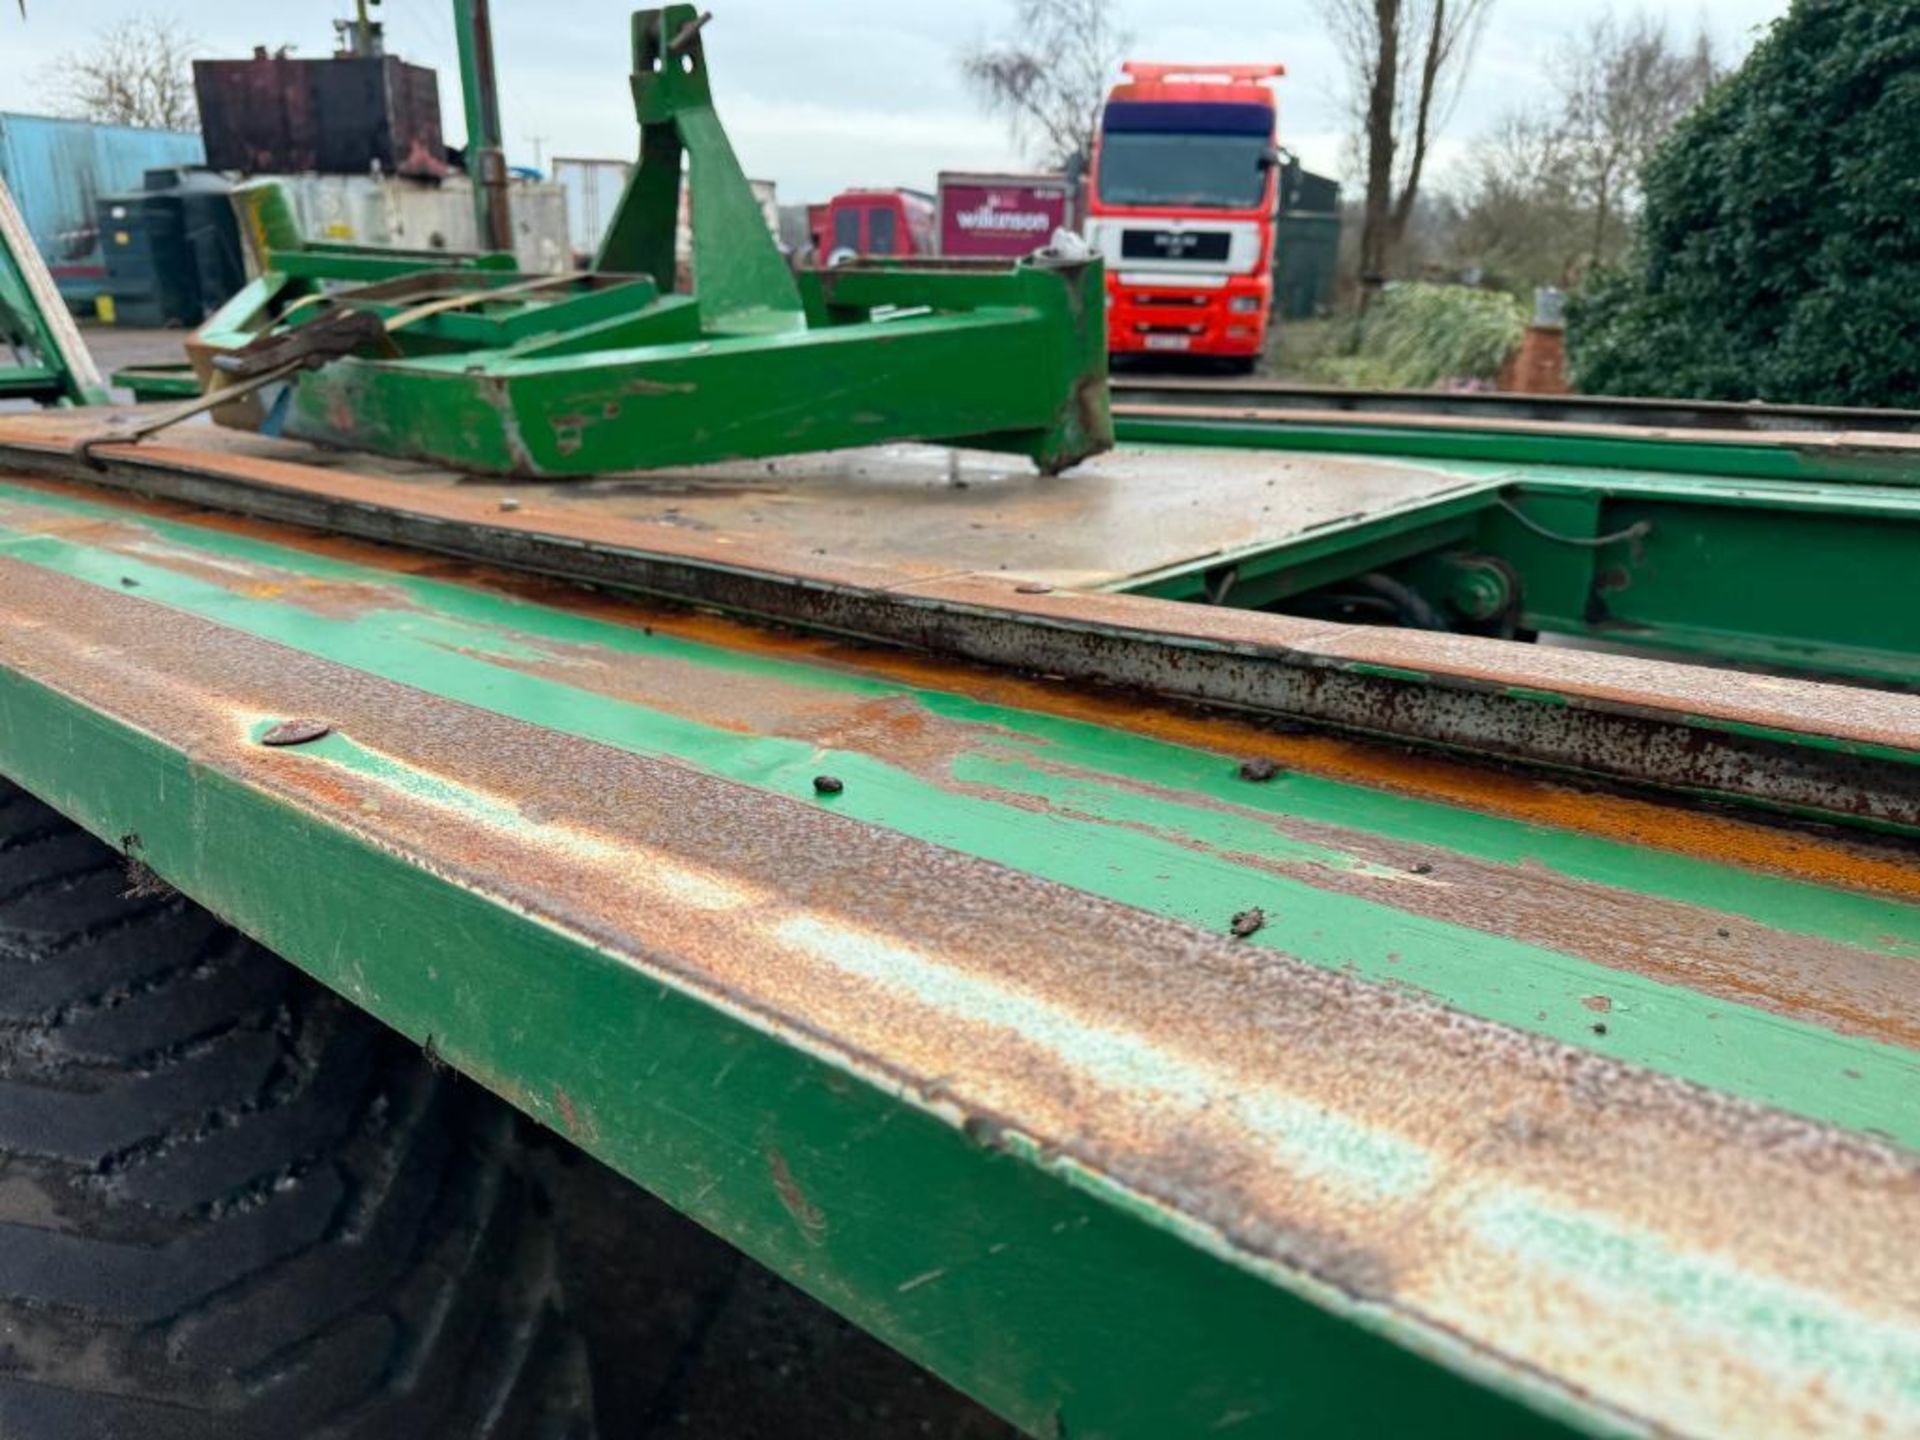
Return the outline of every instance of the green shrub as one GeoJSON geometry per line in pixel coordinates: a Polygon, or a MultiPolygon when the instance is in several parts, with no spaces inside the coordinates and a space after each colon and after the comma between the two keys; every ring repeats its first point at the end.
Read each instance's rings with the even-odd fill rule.
{"type": "Polygon", "coordinates": [[[1328,383],[1367,388],[1424,388],[1450,381],[1491,381],[1522,340],[1527,315],[1521,302],[1506,293],[1439,284],[1403,284],[1390,287],[1378,296],[1355,327],[1348,354],[1320,359],[1314,366],[1315,377],[1328,383]]]}
{"type": "Polygon", "coordinates": [[[1667,141],[1643,177],[1646,200],[1635,250],[1624,270],[1597,277],[1569,306],[1569,351],[1575,385],[1586,391],[1784,402],[1908,406],[1920,404],[1920,0],[1797,0],[1741,67],[1667,141]]]}

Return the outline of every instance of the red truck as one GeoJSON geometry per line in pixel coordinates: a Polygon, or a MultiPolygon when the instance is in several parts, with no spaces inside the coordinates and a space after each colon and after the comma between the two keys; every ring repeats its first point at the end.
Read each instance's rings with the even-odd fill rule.
{"type": "Polygon", "coordinates": [[[1086,234],[1107,262],[1109,351],[1117,355],[1172,352],[1222,357],[1250,370],[1264,347],[1272,306],[1273,239],[1280,161],[1275,100],[1265,82],[1285,73],[1279,64],[1195,65],[1127,62],[1127,81],[1111,90],[1096,132],[1086,234]]]}
{"type": "Polygon", "coordinates": [[[816,264],[830,264],[857,256],[909,256],[936,253],[935,198],[921,191],[904,188],[852,189],[840,193],[822,207],[816,207],[818,217],[813,223],[816,264]]]}
{"type": "Polygon", "coordinates": [[[818,263],[829,264],[854,256],[940,256],[1018,258],[1046,246],[1055,230],[1072,224],[1071,185],[1059,174],[1020,174],[941,172],[937,199],[918,190],[858,188],[842,192],[824,205],[814,207],[809,222],[818,263]]]}

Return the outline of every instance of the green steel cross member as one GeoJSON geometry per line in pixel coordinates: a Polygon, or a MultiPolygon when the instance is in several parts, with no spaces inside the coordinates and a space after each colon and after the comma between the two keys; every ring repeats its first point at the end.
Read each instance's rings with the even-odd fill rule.
{"type": "Polygon", "coordinates": [[[778,250],[713,107],[698,15],[684,4],[633,15],[633,94],[641,131],[641,157],[591,271],[566,277],[513,274],[506,257],[410,256],[306,241],[271,186],[243,196],[262,273],[211,320],[191,346],[204,384],[257,370],[235,351],[273,343],[343,307],[379,316],[385,333],[350,355],[304,369],[281,401],[223,405],[216,419],[477,473],[559,477],[908,440],[943,440],[1026,455],[1053,472],[1110,446],[1101,265],[1095,258],[1042,251],[1013,265],[872,262],[795,275],[778,250]],[[683,185],[687,186],[697,286],[680,292],[674,243],[683,185]]]}

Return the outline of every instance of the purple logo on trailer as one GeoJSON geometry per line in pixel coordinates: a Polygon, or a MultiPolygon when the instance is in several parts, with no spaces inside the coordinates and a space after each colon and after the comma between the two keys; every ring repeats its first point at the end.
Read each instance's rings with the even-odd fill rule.
{"type": "Polygon", "coordinates": [[[1026,255],[1046,245],[1054,230],[1066,224],[1066,197],[1063,190],[1029,186],[953,184],[942,191],[940,251],[943,255],[1016,257],[1026,255]]]}

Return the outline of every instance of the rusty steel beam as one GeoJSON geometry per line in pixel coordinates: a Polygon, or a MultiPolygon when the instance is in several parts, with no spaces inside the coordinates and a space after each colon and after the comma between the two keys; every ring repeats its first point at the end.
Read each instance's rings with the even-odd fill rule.
{"type": "MultiPolygon", "coordinates": [[[[187,611],[202,565],[182,542],[78,511],[24,529],[0,562],[0,768],[221,914],[1037,1434],[1386,1433],[1894,1434],[1920,1426],[1920,1173],[1912,1152],[1359,980],[836,813],[830,802],[780,796],[396,682],[304,647],[336,626],[326,597],[207,591],[210,619],[187,611]],[[237,627],[240,608],[278,605],[305,618],[274,641],[237,627]],[[300,745],[264,743],[289,718],[324,720],[327,733],[300,745]],[[124,546],[61,573],[56,550],[124,546]]],[[[395,639],[459,610],[390,612],[395,639]]],[[[539,712],[559,714],[564,686],[527,675],[539,712]]]]}
{"type": "Polygon", "coordinates": [[[1439,417],[1476,423],[1523,421],[1569,426],[1724,431],[1764,434],[1855,433],[1920,434],[1920,410],[1738,402],[1667,398],[1528,394],[1509,392],[1348,388],[1259,379],[1242,380],[1117,373],[1111,381],[1118,413],[1131,413],[1134,406],[1174,406],[1246,413],[1296,413],[1299,418],[1323,419],[1326,412],[1364,416],[1381,425],[1439,417]]]}
{"type": "Polygon", "coordinates": [[[1354,627],[1119,595],[1072,592],[997,574],[932,575],[841,563],[663,525],[596,516],[569,505],[515,502],[510,510],[489,494],[355,474],[346,469],[180,445],[94,446],[91,467],[76,460],[60,429],[42,424],[0,426],[0,459],[16,467],[687,602],[771,620],[1241,710],[1287,722],[1306,722],[1843,822],[1920,832],[1920,709],[1904,696],[1451,635],[1354,627]]]}
{"type": "Polygon", "coordinates": [[[1493,421],[1436,413],[1353,413],[1269,408],[1258,404],[1171,404],[1134,400],[1114,406],[1115,434],[1122,442],[1256,448],[1499,463],[1544,464],[1839,484],[1913,485],[1920,482],[1920,436],[1905,428],[1846,430],[1764,430],[1666,427],[1519,419],[1493,421]]]}

